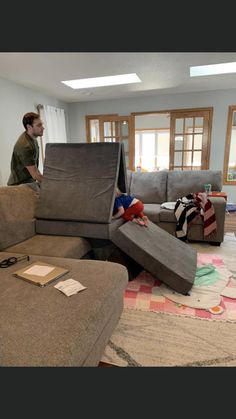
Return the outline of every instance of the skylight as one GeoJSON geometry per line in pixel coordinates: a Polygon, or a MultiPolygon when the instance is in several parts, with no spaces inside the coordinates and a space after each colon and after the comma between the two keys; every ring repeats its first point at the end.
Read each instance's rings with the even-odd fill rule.
{"type": "Polygon", "coordinates": [[[118,85],[124,84],[137,83],[141,82],[140,78],[138,77],[136,73],[129,73],[131,74],[126,74],[113,76],[109,76],[90,78],[73,80],[63,81],[61,82],[63,83],[74,89],[81,89],[95,87],[107,86],[118,85]]]}
{"type": "Polygon", "coordinates": [[[208,65],[198,66],[194,66],[190,67],[190,77],[204,76],[211,75],[234,73],[236,72],[236,62],[233,62],[229,63],[225,63],[208,65]]]}

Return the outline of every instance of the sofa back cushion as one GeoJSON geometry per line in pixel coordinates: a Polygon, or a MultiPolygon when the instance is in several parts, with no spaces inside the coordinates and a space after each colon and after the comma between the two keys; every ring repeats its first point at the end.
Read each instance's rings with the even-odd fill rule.
{"type": "Polygon", "coordinates": [[[30,187],[21,185],[22,186],[12,186],[0,187],[0,251],[10,246],[14,245],[31,237],[35,234],[35,221],[34,216],[37,200],[38,202],[38,196],[30,187]]]}
{"type": "Polygon", "coordinates": [[[124,148],[122,143],[101,143],[47,143],[44,164],[43,180],[40,191],[39,203],[36,210],[36,218],[50,220],[80,221],[85,223],[110,223],[114,204],[117,183],[120,189],[127,189],[127,182],[124,155],[124,148]]]}
{"type": "Polygon", "coordinates": [[[133,172],[131,170],[127,169],[127,193],[130,194],[131,184],[132,174],[133,172]]]}
{"type": "Polygon", "coordinates": [[[135,172],[132,173],[130,188],[130,193],[136,197],[136,198],[141,200],[145,203],[153,203],[160,204],[166,201],[166,193],[167,171],[160,171],[158,172],[144,172],[139,173],[135,172]]]}
{"type": "Polygon", "coordinates": [[[167,188],[167,201],[171,202],[176,200],[193,192],[204,192],[204,184],[210,183],[212,187],[212,191],[221,191],[222,185],[222,172],[218,170],[192,170],[187,171],[168,171],[167,188]]]}

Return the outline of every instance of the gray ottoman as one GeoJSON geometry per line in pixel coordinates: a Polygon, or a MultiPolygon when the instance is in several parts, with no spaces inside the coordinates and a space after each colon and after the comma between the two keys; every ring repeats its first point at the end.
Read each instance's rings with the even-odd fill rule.
{"type": "MultiPolygon", "coordinates": [[[[109,262],[56,258],[52,257],[30,256],[30,262],[23,261],[4,269],[0,269],[0,303],[1,307],[0,326],[0,366],[97,366],[100,360],[111,335],[118,322],[123,309],[123,293],[128,280],[127,269],[122,265],[109,262]],[[24,281],[13,276],[13,272],[38,260],[70,269],[69,273],[42,288],[24,281]],[[72,277],[88,288],[75,295],[68,297],[53,287],[55,283],[72,277]]],[[[0,260],[18,254],[0,252],[0,260]]]]}

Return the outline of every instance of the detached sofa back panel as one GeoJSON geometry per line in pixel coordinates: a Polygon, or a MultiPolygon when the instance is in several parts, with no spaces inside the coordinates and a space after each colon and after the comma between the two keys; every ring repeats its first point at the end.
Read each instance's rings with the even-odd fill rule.
{"type": "Polygon", "coordinates": [[[122,143],[52,143],[46,145],[46,150],[44,168],[44,174],[40,194],[39,203],[36,210],[36,218],[40,219],[53,220],[76,221],[86,223],[102,223],[106,224],[110,223],[114,204],[116,187],[117,182],[121,189],[126,190],[127,186],[126,170],[124,164],[124,147],[122,143]]]}
{"type": "Polygon", "coordinates": [[[204,191],[204,184],[209,183],[212,185],[212,191],[221,191],[222,187],[222,172],[217,170],[198,170],[192,171],[188,171],[169,171],[167,179],[167,201],[172,202],[192,192],[199,192],[204,191]]]}

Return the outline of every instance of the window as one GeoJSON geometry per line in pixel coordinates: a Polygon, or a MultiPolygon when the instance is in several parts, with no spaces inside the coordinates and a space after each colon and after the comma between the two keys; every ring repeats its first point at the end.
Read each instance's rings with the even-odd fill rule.
{"type": "Polygon", "coordinates": [[[170,135],[168,129],[147,129],[145,130],[136,130],[135,137],[135,165],[136,169],[139,165],[144,171],[154,171],[168,169],[169,167],[169,141],[170,135]]]}
{"type": "Polygon", "coordinates": [[[227,130],[225,147],[224,168],[224,184],[236,185],[236,106],[229,106],[228,117],[227,130]]]}

